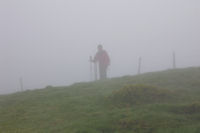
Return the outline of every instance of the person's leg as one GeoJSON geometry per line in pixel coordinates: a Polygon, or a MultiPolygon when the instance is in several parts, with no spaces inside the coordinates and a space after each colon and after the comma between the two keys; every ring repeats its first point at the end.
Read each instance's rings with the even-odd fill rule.
{"type": "Polygon", "coordinates": [[[103,76],[103,70],[102,66],[99,66],[99,79],[102,80],[103,76]]]}
{"type": "Polygon", "coordinates": [[[103,66],[99,66],[99,70],[100,80],[108,78],[107,77],[106,68],[107,70],[107,68],[103,66]]]}
{"type": "Polygon", "coordinates": [[[102,77],[102,79],[106,79],[107,77],[106,68],[103,68],[102,77]]]}

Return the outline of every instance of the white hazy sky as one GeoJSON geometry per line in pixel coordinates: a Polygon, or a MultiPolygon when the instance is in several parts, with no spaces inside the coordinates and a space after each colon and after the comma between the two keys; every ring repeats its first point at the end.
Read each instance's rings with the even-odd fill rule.
{"type": "Polygon", "coordinates": [[[19,78],[23,77],[25,89],[41,88],[50,85],[56,86],[63,85],[67,85],[76,82],[85,81],[89,81],[89,55],[94,55],[96,51],[96,46],[101,42],[111,57],[111,64],[108,76],[113,77],[125,75],[132,75],[137,73],[137,60],[140,55],[142,58],[142,72],[146,72],[167,69],[171,68],[172,52],[175,51],[177,56],[177,67],[200,66],[200,0],[0,0],[0,93],[6,93],[20,90],[19,82],[19,78]]]}

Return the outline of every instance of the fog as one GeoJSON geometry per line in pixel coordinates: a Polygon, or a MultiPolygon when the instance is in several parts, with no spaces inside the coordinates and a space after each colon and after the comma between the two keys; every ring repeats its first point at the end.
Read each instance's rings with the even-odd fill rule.
{"type": "Polygon", "coordinates": [[[101,43],[110,56],[111,62],[108,73],[109,77],[116,77],[126,75],[133,75],[137,74],[138,58],[142,56],[142,66],[141,73],[163,70],[172,68],[172,54],[174,50],[176,54],[177,67],[181,67],[200,66],[200,1],[198,0],[1,0],[0,3],[0,94],[20,91],[19,79],[23,77],[24,90],[42,88],[48,85],[57,86],[69,85],[76,82],[90,81],[89,56],[95,56],[97,44],[101,43]]]}

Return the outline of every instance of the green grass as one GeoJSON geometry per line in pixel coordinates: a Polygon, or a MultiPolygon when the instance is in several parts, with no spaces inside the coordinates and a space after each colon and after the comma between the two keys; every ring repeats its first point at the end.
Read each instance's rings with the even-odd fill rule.
{"type": "Polygon", "coordinates": [[[85,83],[77,83],[73,85],[65,87],[48,87],[45,89],[30,91],[0,96],[0,133],[72,133],[200,133],[200,68],[187,68],[185,69],[167,70],[167,71],[148,73],[136,76],[128,76],[101,81],[85,83]]]}

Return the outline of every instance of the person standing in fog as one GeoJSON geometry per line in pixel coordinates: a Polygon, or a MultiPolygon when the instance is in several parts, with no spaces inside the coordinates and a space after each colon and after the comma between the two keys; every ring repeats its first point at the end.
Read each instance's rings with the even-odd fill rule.
{"type": "Polygon", "coordinates": [[[94,63],[98,63],[99,69],[99,76],[100,80],[108,78],[107,77],[107,69],[110,64],[110,59],[108,53],[104,50],[102,45],[98,45],[97,48],[98,51],[97,52],[95,56],[93,61],[94,63]]]}

